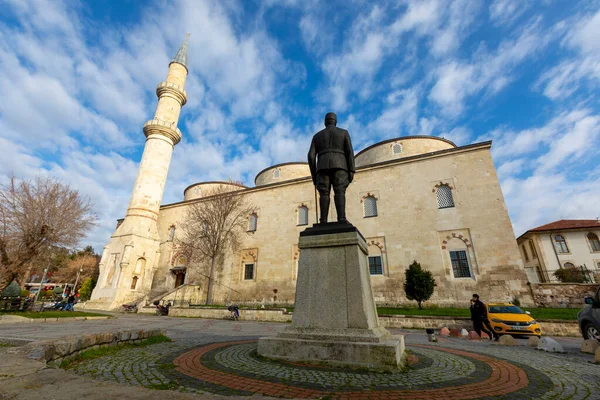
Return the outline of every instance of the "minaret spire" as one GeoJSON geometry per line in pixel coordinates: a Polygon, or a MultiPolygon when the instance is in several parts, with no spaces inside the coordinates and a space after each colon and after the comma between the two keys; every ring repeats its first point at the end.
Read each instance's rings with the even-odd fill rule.
{"type": "Polygon", "coordinates": [[[184,66],[187,71],[188,55],[188,39],[190,35],[190,33],[186,33],[186,37],[184,41],[177,52],[175,56],[172,60],[171,63],[178,63],[184,66]]]}

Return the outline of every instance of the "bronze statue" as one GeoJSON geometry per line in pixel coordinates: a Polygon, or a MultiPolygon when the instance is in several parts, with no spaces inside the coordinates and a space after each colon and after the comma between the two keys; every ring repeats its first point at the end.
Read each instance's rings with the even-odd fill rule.
{"type": "Polygon", "coordinates": [[[308,161],[313,181],[320,195],[319,205],[320,209],[320,223],[327,223],[330,200],[330,191],[333,186],[335,205],[339,223],[347,223],[345,208],[345,193],[346,189],[353,179],[355,171],[354,154],[348,131],[337,127],[337,115],[331,112],[325,115],[325,128],[314,135],[308,155],[308,161]]]}

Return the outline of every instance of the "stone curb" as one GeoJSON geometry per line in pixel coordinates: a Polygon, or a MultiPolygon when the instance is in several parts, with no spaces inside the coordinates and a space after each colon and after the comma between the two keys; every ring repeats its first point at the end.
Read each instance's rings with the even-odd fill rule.
{"type": "Polygon", "coordinates": [[[133,330],[109,332],[94,334],[87,334],[79,336],[69,336],[33,342],[20,347],[8,349],[8,353],[24,355],[28,359],[50,363],[56,363],[73,358],[80,352],[86,350],[106,346],[113,346],[122,343],[136,343],[148,338],[165,334],[165,330],[159,329],[152,329],[150,330],[133,330]]]}
{"type": "Polygon", "coordinates": [[[6,319],[4,315],[0,317],[0,324],[26,323],[41,322],[60,322],[64,321],[68,322],[88,320],[104,320],[116,317],[110,316],[102,316],[84,317],[80,317],[42,318],[29,318],[17,316],[9,316],[12,318],[6,319]]]}

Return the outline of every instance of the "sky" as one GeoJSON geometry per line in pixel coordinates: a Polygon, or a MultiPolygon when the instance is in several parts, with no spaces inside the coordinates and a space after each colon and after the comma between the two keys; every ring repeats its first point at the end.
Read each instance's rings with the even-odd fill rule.
{"type": "Polygon", "coordinates": [[[49,174],[77,189],[93,202],[98,223],[81,245],[91,244],[100,252],[126,211],[144,144],[143,123],[153,118],[157,102],[154,88],[165,79],[169,63],[189,31],[189,74],[185,88],[189,98],[178,123],[184,139],[175,148],[162,204],[183,200],[183,188],[200,181],[232,179],[253,187],[256,173],[275,163],[304,160],[312,135],[321,128],[325,112],[336,111],[339,126],[349,129],[356,152],[381,140],[410,135],[432,135],[450,139],[459,146],[493,139],[492,154],[516,236],[533,227],[561,219],[594,219],[600,216],[600,1],[532,0],[403,0],[393,1],[231,0],[173,1],[97,0],[84,1],[0,0],[0,182],[12,173],[22,180],[49,174]]]}

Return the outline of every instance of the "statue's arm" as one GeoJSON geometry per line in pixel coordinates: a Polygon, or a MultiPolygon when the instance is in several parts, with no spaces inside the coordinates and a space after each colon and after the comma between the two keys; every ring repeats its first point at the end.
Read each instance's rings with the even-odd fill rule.
{"type": "Polygon", "coordinates": [[[349,175],[349,181],[352,182],[354,176],[355,170],[355,162],[354,153],[349,133],[346,130],[344,145],[344,150],[346,157],[347,164],[349,175]]]}
{"type": "Polygon", "coordinates": [[[308,162],[311,174],[314,183],[316,180],[316,155],[317,157],[314,138],[313,138],[308,154],[308,162]]]}

